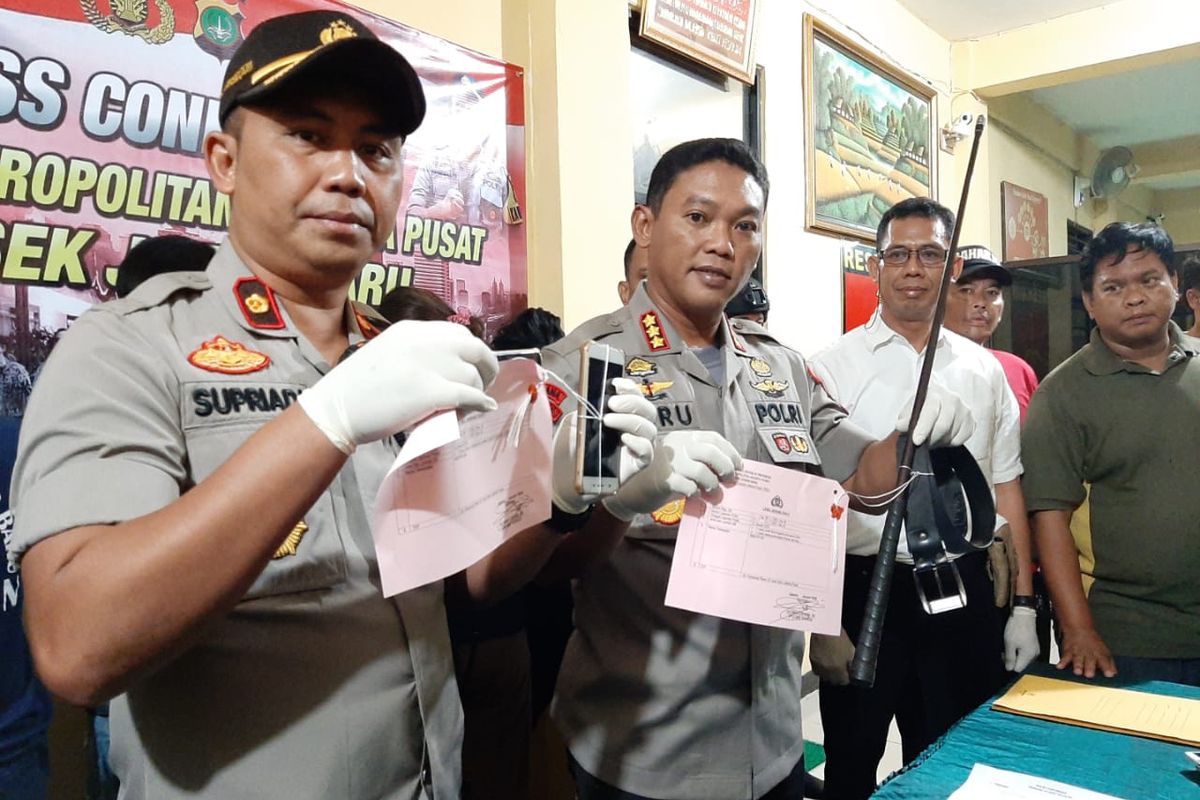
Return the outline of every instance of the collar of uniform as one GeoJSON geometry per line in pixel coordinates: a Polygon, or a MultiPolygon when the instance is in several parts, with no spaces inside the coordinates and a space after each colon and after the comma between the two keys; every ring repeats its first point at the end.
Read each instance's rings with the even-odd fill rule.
{"type": "Polygon", "coordinates": [[[256,279],[256,277],[240,258],[231,244],[227,239],[218,249],[206,270],[220,301],[243,328],[259,336],[278,338],[294,338],[298,336],[277,297],[273,299],[283,325],[279,327],[264,327],[250,323],[236,289],[239,279],[256,279]]]}
{"type": "MultiPolygon", "coordinates": [[[[907,339],[893,329],[883,320],[881,307],[877,307],[870,319],[862,326],[868,347],[874,352],[885,345],[895,340],[908,344],[907,339]]],[[[947,344],[947,333],[944,326],[939,328],[938,349],[947,344]]]]}
{"type": "MultiPolygon", "coordinates": [[[[1085,368],[1091,373],[1098,376],[1109,375],[1123,371],[1133,373],[1151,373],[1155,371],[1141,365],[1122,359],[1111,350],[1100,335],[1098,328],[1093,328],[1090,337],[1089,345],[1083,352],[1082,357],[1085,368]]],[[[1174,366],[1200,354],[1200,341],[1186,336],[1174,321],[1168,321],[1168,334],[1170,346],[1170,352],[1164,372],[1174,366]]]]}
{"type": "Polygon", "coordinates": [[[673,327],[664,313],[657,308],[649,297],[647,291],[647,283],[643,280],[635,291],[628,304],[629,311],[640,334],[647,354],[655,355],[678,354],[685,349],[683,339],[673,327]]]}

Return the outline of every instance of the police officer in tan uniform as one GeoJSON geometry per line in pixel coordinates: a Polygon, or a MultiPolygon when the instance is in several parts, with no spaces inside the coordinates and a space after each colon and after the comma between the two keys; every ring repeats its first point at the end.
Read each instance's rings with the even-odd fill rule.
{"type": "MultiPolygon", "coordinates": [[[[546,574],[576,574],[576,627],[561,670],[553,713],[566,739],[580,798],[749,799],[802,797],[803,777],[799,690],[803,634],[741,623],[666,607],[663,600],[684,498],[731,479],[743,457],[828,475],[859,494],[873,495],[895,487],[896,436],[877,442],[845,420],[845,412],[810,375],[802,356],[776,342],[760,325],[726,320],[722,310],[744,284],[760,254],[768,181],[764,166],[738,140],[708,139],[684,143],[665,153],[653,172],[647,202],[633,211],[633,232],[639,246],[648,249],[649,274],[623,309],[587,322],[544,352],[545,364],[569,382],[576,380],[582,344],[591,339],[623,349],[626,376],[638,381],[656,409],[659,432],[651,464],[588,512],[589,499],[573,496],[556,471],[555,501],[564,512],[580,512],[579,526],[596,534],[567,541],[555,552],[546,574]]],[[[913,434],[918,440],[963,441],[973,425],[969,411],[951,395],[934,393],[913,434]]],[[[564,426],[573,426],[576,414],[564,400],[564,426]]]]}
{"type": "Polygon", "coordinates": [[[75,704],[90,705],[112,698],[112,759],[125,798],[457,798],[461,722],[440,583],[385,600],[370,536],[368,510],[394,451],[389,438],[437,409],[494,409],[484,391],[497,367],[486,346],[455,323],[402,323],[386,329],[335,369],[340,355],[366,334],[346,301],[349,283],[394,228],[403,186],[401,146],[425,115],[424,93],[410,64],[355,19],[341,12],[310,12],[263,22],[231,59],[220,102],[221,131],[208,134],[204,155],[215,186],[232,197],[229,236],[205,272],[159,274],[124,299],[91,309],[68,331],[46,366],[25,420],[14,478],[15,549],[22,560],[30,641],[40,673],[53,691],[75,704]]]}

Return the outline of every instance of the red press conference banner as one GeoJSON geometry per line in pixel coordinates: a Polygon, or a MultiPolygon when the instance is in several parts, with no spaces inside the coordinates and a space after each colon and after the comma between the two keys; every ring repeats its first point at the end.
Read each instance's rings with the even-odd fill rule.
{"type": "Polygon", "coordinates": [[[217,126],[219,88],[230,54],[258,22],[281,14],[318,8],[345,9],[406,55],[420,74],[430,107],[426,120],[405,147],[406,190],[394,237],[361,274],[351,291],[355,299],[374,304],[394,286],[413,285],[433,290],[455,308],[483,318],[490,332],[527,304],[526,247],[522,211],[525,190],[522,74],[517,68],[405,26],[325,0],[0,0],[0,343],[3,347],[1,416],[20,416],[29,387],[56,336],[93,303],[110,299],[117,265],[131,246],[146,237],[172,232],[218,243],[229,220],[229,198],[214,190],[200,156],[205,132],[217,126]]]}

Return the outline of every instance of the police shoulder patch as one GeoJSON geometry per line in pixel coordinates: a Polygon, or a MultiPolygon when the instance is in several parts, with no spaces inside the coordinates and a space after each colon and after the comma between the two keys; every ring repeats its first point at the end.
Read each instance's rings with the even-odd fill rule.
{"type": "Polygon", "coordinates": [[[211,339],[203,342],[200,347],[190,353],[187,359],[192,365],[208,371],[229,374],[245,374],[265,369],[270,363],[270,358],[266,354],[251,350],[239,343],[219,335],[211,339]]]}

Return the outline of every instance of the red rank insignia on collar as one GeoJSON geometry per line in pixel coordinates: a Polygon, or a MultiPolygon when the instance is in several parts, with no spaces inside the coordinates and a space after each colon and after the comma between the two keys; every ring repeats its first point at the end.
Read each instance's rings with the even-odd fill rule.
{"type": "Polygon", "coordinates": [[[670,343],[656,313],[652,311],[647,311],[641,315],[639,319],[643,333],[649,349],[654,352],[670,349],[670,343]]]}
{"type": "Polygon", "coordinates": [[[365,341],[369,341],[379,335],[383,331],[371,319],[361,312],[356,309],[354,311],[356,321],[365,341]]]}
{"type": "Polygon", "coordinates": [[[235,283],[233,289],[237,303],[247,322],[251,327],[257,329],[276,330],[285,328],[285,323],[272,290],[256,277],[241,277],[235,283]]]}

